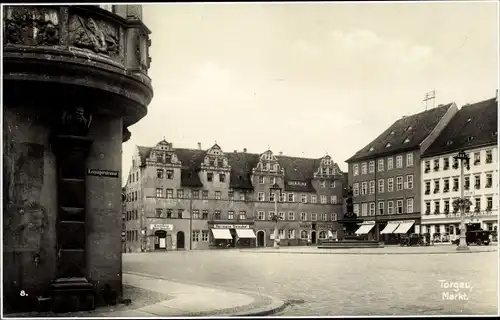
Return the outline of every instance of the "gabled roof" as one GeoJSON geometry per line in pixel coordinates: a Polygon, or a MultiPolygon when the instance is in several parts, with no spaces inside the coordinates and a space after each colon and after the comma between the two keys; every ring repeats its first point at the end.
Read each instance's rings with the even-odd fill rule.
{"type": "MultiPolygon", "coordinates": [[[[300,158],[285,156],[276,156],[280,165],[285,171],[285,190],[289,191],[304,192],[316,192],[310,181],[314,178],[314,173],[318,170],[321,159],[300,158]],[[296,181],[305,182],[305,185],[288,185],[288,181],[296,181]]],[[[252,169],[256,167],[261,155],[257,154],[244,152],[229,152],[224,153],[228,160],[229,167],[231,165],[230,187],[234,189],[252,190],[253,187],[251,179],[252,169]]],[[[192,149],[174,148],[172,150],[177,156],[182,165],[181,174],[181,185],[188,187],[199,188],[203,187],[198,174],[202,163],[206,154],[206,150],[192,149]]],[[[146,160],[151,152],[151,147],[138,146],[139,153],[141,160],[141,164],[145,164],[146,160]]]]}
{"type": "Polygon", "coordinates": [[[428,149],[423,153],[422,157],[428,157],[489,145],[496,145],[498,140],[497,132],[498,130],[498,103],[495,97],[487,100],[464,106],[459,110],[428,149]]]}
{"type": "Polygon", "coordinates": [[[369,144],[357,152],[345,162],[351,162],[369,159],[380,156],[413,150],[418,148],[420,144],[433,130],[448,110],[455,103],[450,103],[426,111],[399,119],[369,144]]]}

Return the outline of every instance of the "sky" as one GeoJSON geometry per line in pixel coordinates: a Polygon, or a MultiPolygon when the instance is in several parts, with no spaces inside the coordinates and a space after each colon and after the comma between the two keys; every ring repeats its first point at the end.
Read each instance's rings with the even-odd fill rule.
{"type": "Polygon", "coordinates": [[[248,150],[253,153],[261,153],[269,149],[291,156],[318,158],[329,154],[342,170],[347,170],[345,160],[366,145],[399,118],[425,110],[424,97],[431,89],[436,91],[435,105],[454,102],[459,106],[494,97],[498,84],[498,4],[494,2],[398,3],[299,3],[185,3],[147,4],[143,6],[143,20],[152,32],[150,53],[152,60],[149,72],[154,90],[154,97],[149,107],[147,116],[129,128],[133,137],[123,145],[123,169],[127,173],[137,145],[152,146],[164,138],[176,148],[197,148],[199,141],[205,150],[217,142],[225,152],[248,150]]]}

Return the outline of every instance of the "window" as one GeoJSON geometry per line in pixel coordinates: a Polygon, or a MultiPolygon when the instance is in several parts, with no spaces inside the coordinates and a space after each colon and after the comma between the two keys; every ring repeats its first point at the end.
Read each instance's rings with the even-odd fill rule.
{"type": "Polygon", "coordinates": [[[394,158],[390,157],[388,158],[387,159],[387,170],[392,170],[393,168],[393,159],[394,158]]]}
{"type": "Polygon", "coordinates": [[[487,209],[485,209],[489,211],[492,210],[493,206],[493,199],[494,198],[490,197],[485,198],[487,199],[487,209]]]}
{"type": "Polygon", "coordinates": [[[291,221],[295,220],[294,212],[290,212],[292,211],[288,212],[288,220],[292,220],[291,221]]]}
{"type": "Polygon", "coordinates": [[[287,236],[288,234],[288,239],[294,239],[295,237],[295,230],[288,230],[287,233],[288,233],[287,236]]]}
{"type": "Polygon", "coordinates": [[[202,213],[202,219],[206,220],[207,219],[208,219],[209,214],[208,210],[203,210],[202,213]]]}
{"type": "Polygon", "coordinates": [[[307,219],[307,213],[305,212],[301,212],[300,215],[300,220],[302,221],[306,221],[307,219]]]}
{"type": "Polygon", "coordinates": [[[486,163],[488,164],[492,163],[492,150],[487,150],[486,153],[486,163]]]}
{"type": "Polygon", "coordinates": [[[156,218],[161,218],[162,216],[162,209],[160,208],[156,208],[156,218]]]}
{"type": "Polygon", "coordinates": [[[378,202],[378,211],[380,215],[383,215],[384,213],[384,202],[378,202]]]}
{"type": "Polygon", "coordinates": [[[164,177],[164,170],[162,169],[157,169],[157,178],[163,179],[164,177]]]}
{"type": "Polygon", "coordinates": [[[335,181],[331,181],[330,184],[330,188],[335,188],[336,186],[336,181],[334,180],[335,181]]]}
{"type": "Polygon", "coordinates": [[[234,218],[234,211],[228,211],[228,220],[233,220],[234,218]]]}
{"type": "Polygon", "coordinates": [[[403,200],[397,200],[397,212],[398,214],[402,214],[403,212],[403,200]]]}
{"type": "Polygon", "coordinates": [[[440,189],[440,180],[438,179],[436,180],[434,180],[434,185],[435,183],[434,189],[434,193],[439,193],[440,189]]]}
{"type": "Polygon", "coordinates": [[[302,194],[301,197],[301,202],[303,203],[307,203],[307,195],[306,194],[302,194]]]}
{"type": "Polygon", "coordinates": [[[286,193],[284,193],[280,192],[280,194],[279,201],[282,202],[286,202],[286,193]]]}
{"type": "Polygon", "coordinates": [[[178,190],[177,191],[177,198],[179,199],[183,199],[184,197],[184,190],[180,189],[178,190]]]}
{"type": "Polygon", "coordinates": [[[240,211],[239,214],[239,219],[242,220],[246,220],[246,211],[240,211]]]}
{"type": "Polygon", "coordinates": [[[362,182],[361,185],[361,190],[360,194],[362,195],[366,195],[368,190],[367,189],[367,182],[362,182]]]}
{"type": "Polygon", "coordinates": [[[168,219],[173,218],[173,210],[171,209],[167,209],[167,214],[166,214],[168,219]]]}
{"type": "Polygon", "coordinates": [[[353,186],[353,196],[358,196],[359,194],[359,183],[354,183],[353,186]]]}
{"type": "Polygon", "coordinates": [[[322,188],[326,188],[326,182],[324,181],[320,181],[320,187],[322,188]]]}
{"type": "Polygon", "coordinates": [[[430,194],[431,184],[431,182],[429,181],[425,181],[425,194],[428,195],[430,194]]]}
{"type": "Polygon", "coordinates": [[[199,191],[197,190],[193,190],[192,193],[192,198],[195,199],[199,199],[199,191]]]}
{"type": "Polygon", "coordinates": [[[156,191],[156,197],[161,198],[163,197],[163,189],[161,188],[157,188],[156,191]]]}
{"type": "Polygon", "coordinates": [[[216,200],[220,200],[221,198],[221,192],[219,191],[215,191],[215,198],[216,200]]]}
{"type": "Polygon", "coordinates": [[[354,213],[359,216],[359,212],[360,212],[359,208],[359,204],[353,204],[353,213],[354,213]]]}
{"type": "Polygon", "coordinates": [[[209,236],[208,230],[203,230],[201,234],[201,241],[204,242],[208,242],[209,236]]]}
{"type": "Polygon", "coordinates": [[[175,190],[171,189],[166,189],[166,197],[169,199],[173,198],[173,191],[175,190]]]}
{"type": "Polygon", "coordinates": [[[473,178],[475,178],[475,189],[480,189],[480,177],[481,176],[477,175],[473,178]]]}
{"type": "Polygon", "coordinates": [[[285,230],[281,229],[279,231],[279,239],[285,239],[285,230]]]}
{"type": "Polygon", "coordinates": [[[315,213],[311,213],[311,221],[316,221],[317,219],[317,214],[315,213]]]}
{"type": "Polygon", "coordinates": [[[367,174],[367,163],[362,163],[361,168],[361,174],[367,174]]]}
{"type": "Polygon", "coordinates": [[[265,177],[263,176],[259,176],[259,184],[265,184],[265,177]]]}
{"type": "Polygon", "coordinates": [[[481,199],[479,198],[475,198],[475,210],[476,212],[480,211],[481,207],[481,199]]]}
{"type": "Polygon", "coordinates": [[[362,203],[362,210],[361,215],[363,216],[367,216],[368,214],[368,204],[366,203],[362,203]]]}
{"type": "Polygon", "coordinates": [[[207,180],[208,182],[212,182],[213,180],[213,173],[209,172],[205,175],[207,176],[207,180]]]}
{"type": "Polygon", "coordinates": [[[359,168],[358,164],[354,164],[353,167],[353,175],[355,176],[359,175],[359,168]]]}
{"type": "Polygon", "coordinates": [[[208,198],[208,190],[203,190],[202,192],[202,196],[204,200],[207,200],[208,198]]]}
{"type": "Polygon", "coordinates": [[[400,154],[399,156],[396,156],[396,168],[402,168],[403,166],[403,158],[400,154]]]}
{"type": "Polygon", "coordinates": [[[332,195],[331,198],[331,204],[337,204],[337,196],[336,195],[332,195]]]}
{"type": "Polygon", "coordinates": [[[258,201],[265,201],[265,199],[264,192],[259,192],[258,195],[258,201]]]}
{"type": "Polygon", "coordinates": [[[384,159],[379,159],[378,162],[378,170],[379,172],[384,171],[384,159]]]}
{"type": "Polygon", "coordinates": [[[413,189],[413,174],[409,174],[411,175],[406,175],[406,188],[409,189],[413,189]]]}
{"type": "Polygon", "coordinates": [[[246,194],[244,193],[240,193],[240,200],[242,201],[246,201],[246,194]]]}
{"type": "Polygon", "coordinates": [[[214,215],[214,219],[217,220],[221,220],[221,211],[219,210],[215,210],[214,215]]]}
{"type": "Polygon", "coordinates": [[[369,180],[369,192],[370,194],[374,194],[375,192],[375,180],[371,180],[370,182],[369,180]]]}
{"type": "Polygon", "coordinates": [[[199,241],[200,233],[199,231],[193,231],[192,236],[192,240],[193,242],[197,242],[199,241]]]}
{"type": "Polygon", "coordinates": [[[412,153],[408,153],[406,156],[406,166],[409,167],[413,166],[413,155],[412,153]]]}
{"type": "Polygon", "coordinates": [[[325,204],[327,203],[327,199],[326,195],[321,195],[320,198],[321,204],[325,204]]]}
{"type": "Polygon", "coordinates": [[[443,166],[443,170],[448,170],[449,168],[449,158],[444,158],[443,161],[444,162],[443,166]]]}
{"type": "Polygon", "coordinates": [[[407,208],[406,213],[413,213],[413,198],[409,198],[408,200],[407,198],[407,208]]]}
{"type": "Polygon", "coordinates": [[[390,215],[394,214],[394,203],[391,199],[391,201],[388,201],[387,212],[390,215]]]}
{"type": "Polygon", "coordinates": [[[369,161],[369,173],[373,173],[375,170],[375,161],[369,161]]]}
{"type": "Polygon", "coordinates": [[[270,177],[270,184],[272,185],[276,184],[276,177],[270,177]]]}
{"type": "Polygon", "coordinates": [[[398,191],[403,189],[403,178],[402,176],[398,176],[397,179],[397,189],[398,191]]]}
{"type": "Polygon", "coordinates": [[[285,213],[284,212],[280,212],[278,213],[279,217],[279,220],[285,220],[285,213]]]}
{"type": "Polygon", "coordinates": [[[292,193],[288,193],[288,202],[294,202],[294,194],[292,193]]]}
{"type": "Polygon", "coordinates": [[[327,238],[327,233],[324,231],[320,231],[319,233],[319,237],[318,235],[319,239],[320,239],[322,240],[327,238]]]}
{"type": "Polygon", "coordinates": [[[179,219],[183,219],[183,209],[179,209],[178,212],[177,218],[179,219]]]}
{"type": "Polygon", "coordinates": [[[388,192],[392,192],[394,189],[394,178],[388,178],[388,192]]]}
{"type": "Polygon", "coordinates": [[[453,159],[454,165],[453,163],[453,168],[456,169],[459,167],[459,163],[458,159],[454,158],[453,157],[454,161],[453,159]]]}
{"type": "Polygon", "coordinates": [[[459,187],[459,178],[455,177],[454,179],[453,177],[453,191],[458,191],[459,187]]]}
{"type": "Polygon", "coordinates": [[[378,192],[380,193],[384,193],[384,184],[385,186],[384,181],[385,183],[384,179],[379,179],[378,182],[378,192]]]}
{"type": "Polygon", "coordinates": [[[372,202],[370,204],[370,209],[369,214],[370,216],[374,216],[375,214],[375,204],[376,203],[372,202]]]}
{"type": "Polygon", "coordinates": [[[434,209],[434,214],[439,214],[440,212],[440,201],[438,200],[439,201],[434,201],[434,205],[435,211],[434,209]]]}
{"type": "Polygon", "coordinates": [[[226,181],[226,177],[225,174],[221,173],[220,175],[219,173],[219,180],[220,182],[224,182],[226,181]]]}
{"type": "Polygon", "coordinates": [[[308,232],[304,230],[303,229],[300,233],[301,240],[302,239],[308,239],[308,232]]]}
{"type": "Polygon", "coordinates": [[[430,161],[425,161],[424,170],[425,174],[426,173],[430,172],[430,161]]]}
{"type": "Polygon", "coordinates": [[[209,166],[214,167],[215,165],[215,160],[214,159],[210,159],[209,162],[209,166]]]}
{"type": "Polygon", "coordinates": [[[449,213],[450,207],[450,202],[449,200],[445,200],[444,203],[444,213],[447,213],[445,214],[449,213]]]}
{"type": "Polygon", "coordinates": [[[174,171],[172,170],[166,170],[166,175],[167,179],[173,179],[174,177],[174,171]]]}
{"type": "Polygon", "coordinates": [[[269,197],[269,201],[274,202],[275,200],[275,193],[270,192],[269,197]]]}
{"type": "Polygon", "coordinates": [[[327,221],[328,217],[326,213],[322,213],[321,216],[321,220],[323,221],[327,221]]]}
{"type": "Polygon", "coordinates": [[[199,210],[193,210],[192,213],[192,218],[194,219],[198,219],[200,218],[199,214],[199,210]]]}
{"type": "Polygon", "coordinates": [[[465,177],[464,188],[465,190],[469,190],[470,184],[470,177],[466,176],[468,177],[465,177]]]}
{"type": "Polygon", "coordinates": [[[434,171],[438,171],[439,169],[439,164],[440,160],[439,159],[435,159],[434,162],[434,171]]]}
{"type": "Polygon", "coordinates": [[[474,155],[474,165],[479,165],[481,161],[480,154],[480,152],[475,152],[474,155]]]}
{"type": "Polygon", "coordinates": [[[492,186],[492,175],[491,173],[487,173],[486,176],[486,183],[485,187],[487,188],[491,188],[492,186]]]}
{"type": "Polygon", "coordinates": [[[265,212],[263,211],[259,211],[258,214],[258,220],[265,220],[265,212]]]}

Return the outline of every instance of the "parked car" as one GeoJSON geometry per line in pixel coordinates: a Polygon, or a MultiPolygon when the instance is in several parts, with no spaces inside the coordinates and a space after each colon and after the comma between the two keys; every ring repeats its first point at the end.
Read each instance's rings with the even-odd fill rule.
{"type": "MultiPolygon", "coordinates": [[[[490,236],[491,232],[490,231],[480,230],[473,230],[471,231],[467,231],[466,234],[466,241],[467,245],[474,243],[474,244],[479,245],[489,245],[491,240],[490,241],[490,236]]],[[[459,244],[459,238],[455,239],[453,243],[457,245],[459,244]]]]}
{"type": "Polygon", "coordinates": [[[401,238],[400,245],[403,246],[412,246],[417,245],[419,246],[428,245],[425,241],[424,236],[419,234],[414,233],[407,235],[403,235],[401,238]]]}

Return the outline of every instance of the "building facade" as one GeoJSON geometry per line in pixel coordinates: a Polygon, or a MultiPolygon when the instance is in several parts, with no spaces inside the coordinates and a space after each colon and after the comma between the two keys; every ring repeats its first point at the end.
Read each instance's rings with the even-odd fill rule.
{"type": "Polygon", "coordinates": [[[58,312],[84,310],[111,303],[121,296],[122,255],[121,228],[122,219],[121,164],[122,143],[131,137],[128,128],[146,115],[153,92],[148,74],[149,64],[149,30],[142,22],[142,6],[114,5],[105,9],[95,5],[62,5],[14,6],[3,7],[3,104],[4,108],[3,157],[4,206],[3,215],[3,303],[4,311],[40,308],[36,297],[45,297],[43,306],[58,312]]]}
{"type": "Polygon", "coordinates": [[[421,176],[420,159],[422,152],[426,150],[452,118],[458,110],[455,103],[441,105],[435,108],[412,116],[404,117],[393,124],[378,137],[346,161],[348,165],[348,180],[353,189],[353,209],[360,219],[367,221],[375,221],[369,228],[364,228],[363,232],[368,239],[387,242],[396,241],[399,234],[414,232],[420,223],[421,210],[420,203],[421,176]]]}
{"type": "Polygon", "coordinates": [[[454,210],[452,204],[454,200],[460,198],[462,189],[465,197],[470,199],[472,206],[467,213],[466,223],[474,225],[484,230],[497,231],[498,225],[498,177],[497,118],[498,103],[496,97],[470,105],[463,106],[436,140],[423,155],[421,169],[423,183],[421,187],[422,224],[421,233],[430,233],[434,241],[452,241],[459,236],[459,227],[461,219],[461,213],[454,210]],[[460,151],[464,151],[469,157],[469,169],[465,168],[463,178],[460,174],[460,165],[454,158],[460,151]]]}
{"type": "Polygon", "coordinates": [[[342,173],[329,156],[318,159],[305,159],[274,155],[270,150],[259,155],[243,152],[226,153],[216,144],[207,150],[197,149],[175,149],[166,141],[162,141],[152,148],[138,147],[133,162],[126,187],[127,201],[127,252],[162,250],[206,249],[214,248],[272,246],[274,224],[269,218],[274,211],[274,194],[269,188],[276,183],[282,188],[278,200],[278,211],[283,221],[279,223],[281,243],[287,245],[307,244],[310,237],[312,242],[328,236],[327,230],[336,229],[336,217],[342,214],[342,173]]]}

